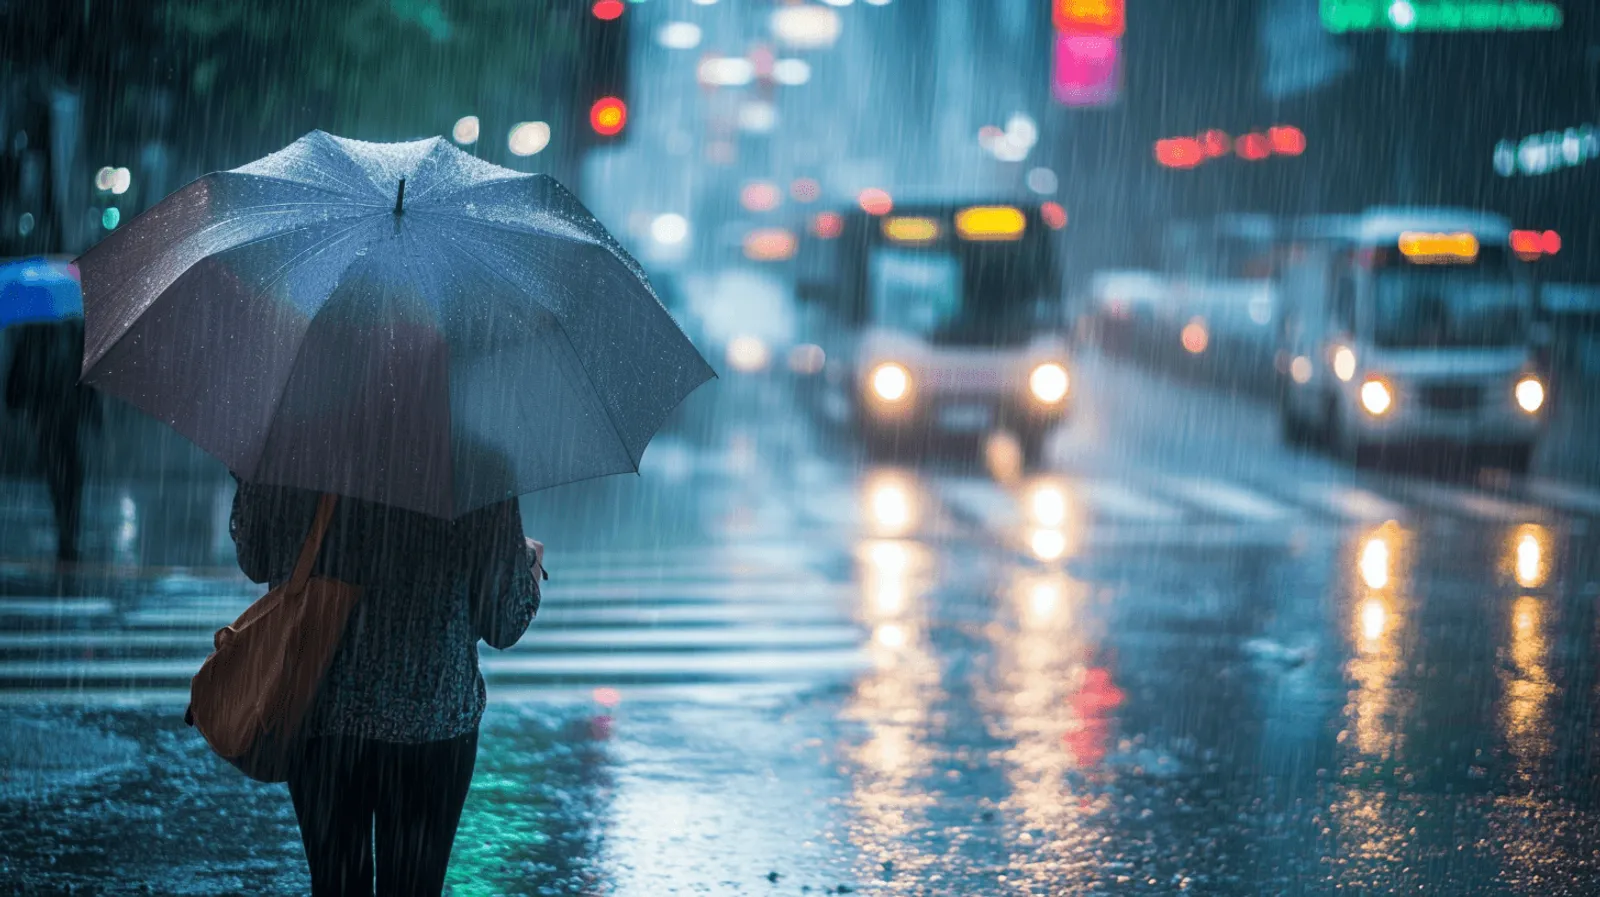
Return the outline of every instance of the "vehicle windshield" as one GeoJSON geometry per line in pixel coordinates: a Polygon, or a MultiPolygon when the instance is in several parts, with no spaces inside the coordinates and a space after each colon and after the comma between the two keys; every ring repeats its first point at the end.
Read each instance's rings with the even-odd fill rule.
{"type": "Polygon", "coordinates": [[[869,263],[870,313],[873,324],[910,333],[937,344],[1003,346],[1024,343],[1039,331],[1061,324],[1062,312],[1048,261],[1026,258],[1028,243],[1001,246],[964,247],[955,251],[881,247],[873,250],[869,263]]]}
{"type": "Polygon", "coordinates": [[[1394,348],[1446,348],[1507,347],[1525,344],[1528,338],[1525,302],[1508,272],[1477,267],[1465,267],[1409,265],[1380,271],[1376,279],[1373,328],[1376,345],[1394,348]]]}

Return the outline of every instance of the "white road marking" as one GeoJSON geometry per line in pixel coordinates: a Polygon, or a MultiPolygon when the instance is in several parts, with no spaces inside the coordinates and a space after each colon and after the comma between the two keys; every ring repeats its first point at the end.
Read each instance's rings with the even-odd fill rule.
{"type": "Polygon", "coordinates": [[[1192,478],[1169,480],[1174,493],[1208,511],[1224,516],[1253,521],[1285,521],[1300,515],[1295,509],[1237,485],[1217,480],[1192,478]]]}
{"type": "Polygon", "coordinates": [[[114,612],[114,606],[110,600],[101,598],[20,597],[16,598],[0,598],[0,617],[33,617],[40,618],[105,616],[114,612]]]}
{"type": "Polygon", "coordinates": [[[1541,501],[1569,510],[1591,515],[1600,516],[1600,491],[1553,480],[1540,478],[1531,480],[1527,484],[1527,492],[1541,501]]]}
{"type": "MultiPolygon", "coordinates": [[[[535,626],[509,651],[536,652],[575,647],[651,650],[700,648],[775,647],[799,648],[854,646],[863,641],[863,629],[846,625],[787,625],[679,627],[655,625],[636,617],[634,627],[589,627],[535,626]]],[[[196,664],[212,650],[212,633],[201,631],[143,631],[71,633],[37,632],[0,634],[0,652],[36,651],[52,648],[103,651],[159,651],[170,656],[187,652],[196,657],[196,664]]],[[[483,655],[494,649],[483,648],[483,655]]]]}
{"type": "Polygon", "coordinates": [[[1536,506],[1501,498],[1475,490],[1428,483],[1412,483],[1406,487],[1406,492],[1425,502],[1448,511],[1475,518],[1503,522],[1527,522],[1545,519],[1548,515],[1545,510],[1536,506]]]}
{"type": "MultiPolygon", "coordinates": [[[[843,672],[866,668],[871,663],[865,651],[858,648],[799,651],[769,650],[735,650],[712,652],[548,652],[486,652],[479,662],[485,677],[490,680],[524,677],[600,677],[647,676],[660,678],[743,677],[773,673],[843,672]]],[[[193,659],[90,660],[60,661],[0,661],[0,679],[69,684],[87,679],[188,682],[198,667],[193,659]]]]}
{"type": "Polygon", "coordinates": [[[1145,496],[1112,480],[1078,480],[1071,486],[1099,518],[1159,522],[1175,522],[1183,517],[1182,509],[1167,503],[1145,496]]]}
{"type": "Polygon", "coordinates": [[[1346,519],[1358,521],[1379,521],[1403,518],[1406,510],[1400,505],[1386,499],[1371,491],[1347,484],[1310,482],[1302,484],[1295,490],[1301,499],[1346,519]]]}

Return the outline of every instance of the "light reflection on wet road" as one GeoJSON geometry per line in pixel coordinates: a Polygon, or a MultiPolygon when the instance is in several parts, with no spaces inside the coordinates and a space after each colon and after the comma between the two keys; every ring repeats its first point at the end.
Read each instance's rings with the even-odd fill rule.
{"type": "MultiPolygon", "coordinates": [[[[1263,429],[1265,412],[1243,403],[1156,390],[1138,376],[1108,365],[1082,413],[1093,437],[1064,433],[1051,475],[1000,482],[963,463],[862,468],[800,424],[771,432],[724,428],[667,439],[642,478],[529,500],[529,531],[549,534],[550,558],[573,557],[570,596],[553,580],[544,635],[554,642],[589,632],[583,594],[634,596],[607,606],[651,615],[628,623],[663,644],[608,652],[661,665],[731,656],[702,676],[632,683],[562,672],[555,652],[550,677],[506,686],[491,677],[492,709],[451,877],[456,893],[823,893],[829,889],[912,894],[1207,893],[1585,893],[1600,868],[1593,768],[1599,581],[1591,516],[1515,494],[1355,472],[1260,441],[1243,464],[1238,443],[1263,429]],[[1209,401],[1223,444],[1175,454],[1155,435],[1163,401],[1209,401]],[[1131,431],[1106,431],[1108,397],[1141,409],[1131,431]],[[736,653],[758,631],[767,648],[736,653]]],[[[156,893],[295,886],[300,853],[278,794],[232,781],[164,709],[62,712],[27,704],[4,712],[34,731],[110,733],[124,748],[84,754],[105,761],[103,803],[42,774],[2,796],[0,832],[11,846],[0,882],[149,881],[156,893]],[[196,849],[201,820],[176,811],[197,792],[242,814],[254,842],[213,839],[196,849]],[[179,859],[177,874],[122,846],[142,838],[179,859]]],[[[773,412],[777,384],[738,397],[773,412]]]]}

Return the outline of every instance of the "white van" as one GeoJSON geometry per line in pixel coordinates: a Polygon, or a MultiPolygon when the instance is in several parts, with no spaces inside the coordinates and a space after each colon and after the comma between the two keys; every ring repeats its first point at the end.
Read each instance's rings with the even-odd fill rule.
{"type": "Polygon", "coordinates": [[[1284,436],[1293,442],[1322,441],[1350,460],[1407,448],[1463,448],[1493,451],[1500,466],[1523,472],[1545,427],[1546,383],[1535,366],[1531,332],[1533,289],[1526,268],[1508,252],[1510,222],[1496,215],[1437,208],[1374,209],[1360,215],[1308,219],[1295,226],[1279,257],[1277,295],[1281,305],[1278,360],[1285,377],[1281,407],[1284,436]]]}

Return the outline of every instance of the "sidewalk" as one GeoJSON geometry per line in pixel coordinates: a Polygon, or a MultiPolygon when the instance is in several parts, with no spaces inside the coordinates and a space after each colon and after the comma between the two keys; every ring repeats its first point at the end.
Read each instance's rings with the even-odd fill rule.
{"type": "MultiPolygon", "coordinates": [[[[447,893],[458,895],[521,895],[720,893],[848,893],[863,889],[862,870],[885,871],[846,842],[850,833],[833,822],[850,789],[820,740],[805,737],[826,731],[813,709],[742,701],[721,706],[625,705],[613,711],[587,701],[529,709],[494,705],[485,718],[474,781],[455,845],[447,893]]],[[[0,841],[8,845],[0,862],[0,893],[67,893],[195,895],[306,893],[304,857],[285,787],[251,782],[213,756],[173,710],[130,709],[59,713],[0,709],[0,841]],[[71,759],[41,759],[71,751],[71,759]]]]}

